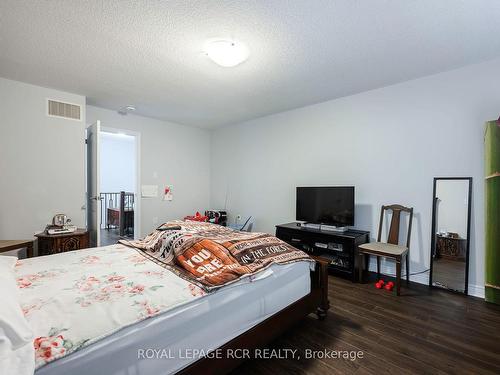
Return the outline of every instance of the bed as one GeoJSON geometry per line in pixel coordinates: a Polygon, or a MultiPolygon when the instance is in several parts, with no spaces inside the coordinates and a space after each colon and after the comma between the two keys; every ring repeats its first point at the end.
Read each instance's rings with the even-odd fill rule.
{"type": "Polygon", "coordinates": [[[326,274],[327,265],[304,259],[279,264],[272,262],[259,270],[215,286],[202,278],[191,279],[184,274],[175,272],[149,253],[127,243],[18,261],[14,268],[19,290],[19,302],[35,337],[36,374],[43,375],[104,373],[117,374],[223,373],[229,371],[247,358],[227,355],[234,349],[252,349],[263,346],[301,318],[314,311],[323,319],[328,309],[326,274]]]}

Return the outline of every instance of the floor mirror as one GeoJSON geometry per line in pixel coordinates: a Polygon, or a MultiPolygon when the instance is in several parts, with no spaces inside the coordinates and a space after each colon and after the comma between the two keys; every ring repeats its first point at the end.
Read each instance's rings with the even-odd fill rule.
{"type": "Polygon", "coordinates": [[[469,251],[472,186],[472,177],[435,177],[433,187],[432,233],[431,240],[431,259],[429,285],[435,287],[446,289],[455,292],[468,294],[469,251]]]}

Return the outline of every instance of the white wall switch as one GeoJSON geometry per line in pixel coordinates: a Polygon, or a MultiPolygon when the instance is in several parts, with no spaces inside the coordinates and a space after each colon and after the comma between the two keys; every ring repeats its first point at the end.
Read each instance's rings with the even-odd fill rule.
{"type": "Polygon", "coordinates": [[[141,188],[141,197],[146,198],[150,198],[157,197],[158,195],[158,185],[142,185],[141,188]]]}

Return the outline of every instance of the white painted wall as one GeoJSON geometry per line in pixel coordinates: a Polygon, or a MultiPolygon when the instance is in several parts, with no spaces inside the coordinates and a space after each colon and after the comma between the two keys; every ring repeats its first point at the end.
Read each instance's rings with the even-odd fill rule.
{"type": "MultiPolygon", "coordinates": [[[[165,203],[161,198],[142,199],[141,230],[144,235],[162,221],[179,218],[210,206],[220,208],[226,204],[232,220],[236,214],[255,216],[256,230],[273,232],[276,224],[295,220],[295,187],[299,185],[356,185],[356,227],[376,233],[380,205],[397,202],[415,207],[411,255],[412,272],[427,269],[429,262],[432,180],[434,176],[473,176],[473,182],[470,288],[472,294],[480,295],[484,284],[483,121],[499,117],[500,87],[496,79],[500,70],[500,59],[492,61],[246,122],[212,132],[132,115],[125,117],[109,110],[87,105],[87,121],[81,122],[47,117],[45,99],[50,98],[84,105],[84,97],[0,78],[0,225],[0,239],[26,238],[43,227],[56,212],[65,212],[78,225],[84,224],[84,135],[84,124],[100,120],[103,126],[141,132],[141,184],[153,184],[174,186],[174,201],[165,203]]],[[[416,274],[412,280],[425,282],[426,278],[416,274]]],[[[391,264],[386,271],[393,272],[391,264]]]]}
{"type": "Polygon", "coordinates": [[[469,182],[466,180],[438,180],[436,183],[436,196],[439,200],[437,206],[437,225],[436,230],[440,232],[449,232],[458,233],[461,238],[467,238],[467,224],[468,202],[468,190],[469,182]]]}
{"type": "Polygon", "coordinates": [[[66,213],[77,226],[85,226],[85,211],[81,209],[85,202],[84,171],[84,151],[85,97],[0,78],[0,239],[31,239],[34,232],[42,231],[55,213],[66,213]],[[83,122],[47,116],[47,98],[82,105],[83,122]]]}
{"type": "MultiPolygon", "coordinates": [[[[269,116],[213,131],[211,139],[211,207],[223,207],[225,200],[232,220],[236,214],[255,216],[256,230],[274,232],[274,225],[295,220],[295,187],[301,185],[356,185],[356,228],[370,230],[373,238],[377,229],[379,212],[381,204],[398,203],[415,207],[411,252],[411,272],[429,269],[433,176],[473,176],[473,188],[470,281],[472,294],[482,295],[484,283],[483,131],[485,121],[497,118],[500,111],[500,86],[498,80],[500,69],[500,59],[492,61],[327,102],[269,116]]],[[[411,276],[414,281],[427,282],[427,274],[411,276]]],[[[393,265],[388,263],[386,271],[394,273],[393,265]]]]}
{"type": "MultiPolygon", "coordinates": [[[[171,203],[162,201],[160,196],[154,199],[142,199],[141,230],[143,234],[149,233],[159,222],[181,218],[198,210],[202,211],[209,207],[209,185],[210,171],[209,152],[210,136],[208,131],[147,118],[131,115],[124,117],[113,111],[90,106],[85,107],[85,97],[0,78],[0,208],[0,239],[16,239],[31,238],[34,232],[43,230],[54,214],[62,212],[68,215],[77,226],[85,226],[85,212],[82,208],[85,204],[85,124],[100,120],[103,127],[133,130],[141,134],[141,184],[159,184],[161,194],[163,185],[174,185],[174,199],[171,203]],[[46,116],[46,98],[83,105],[83,122],[46,116]]],[[[133,186],[128,190],[136,190],[133,186]]]]}
{"type": "Polygon", "coordinates": [[[100,176],[101,192],[121,192],[119,191],[135,192],[136,188],[135,174],[136,162],[135,137],[128,135],[105,132],[101,132],[100,141],[100,176]]]}
{"type": "Polygon", "coordinates": [[[210,169],[210,159],[209,155],[210,139],[210,131],[134,115],[123,116],[113,111],[92,106],[87,106],[87,122],[91,123],[101,119],[101,126],[139,132],[141,141],[140,148],[141,159],[140,168],[140,179],[142,185],[159,185],[159,196],[155,198],[141,198],[141,235],[147,234],[160,223],[169,220],[182,218],[197,211],[202,211],[209,207],[210,169]],[[165,185],[173,185],[174,200],[170,202],[162,200],[161,194],[165,185]]]}

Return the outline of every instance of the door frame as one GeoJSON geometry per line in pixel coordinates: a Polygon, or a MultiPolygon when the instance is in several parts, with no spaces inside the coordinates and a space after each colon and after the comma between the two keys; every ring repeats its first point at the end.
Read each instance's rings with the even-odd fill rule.
{"type": "Polygon", "coordinates": [[[86,228],[89,234],[89,246],[100,246],[100,230],[101,206],[99,198],[100,196],[100,143],[99,141],[101,129],[101,124],[100,120],[97,120],[85,126],[85,169],[84,167],[85,174],[85,190],[86,194],[85,209],[85,222],[86,228]],[[89,223],[89,219],[92,215],[91,210],[91,193],[89,190],[89,170],[90,166],[89,159],[90,158],[88,141],[89,137],[89,128],[95,125],[97,129],[96,140],[97,145],[95,152],[96,166],[97,170],[95,174],[97,188],[97,192],[95,192],[97,215],[96,243],[94,245],[91,230],[89,223]]]}
{"type": "Polygon", "coordinates": [[[141,143],[141,133],[136,131],[131,130],[112,127],[102,126],[102,120],[101,123],[101,132],[129,135],[135,137],[135,162],[136,166],[135,171],[136,184],[134,204],[135,204],[134,211],[134,239],[137,239],[141,237],[141,151],[140,147],[141,143]]]}

